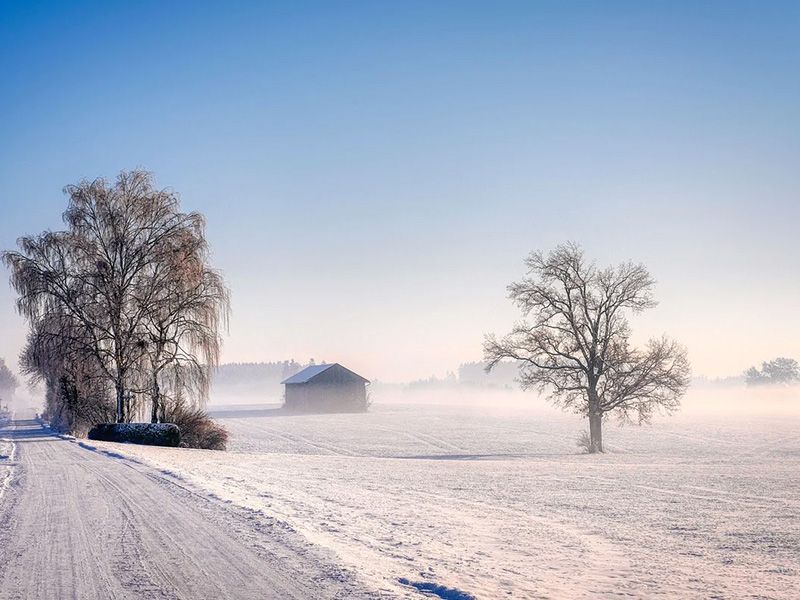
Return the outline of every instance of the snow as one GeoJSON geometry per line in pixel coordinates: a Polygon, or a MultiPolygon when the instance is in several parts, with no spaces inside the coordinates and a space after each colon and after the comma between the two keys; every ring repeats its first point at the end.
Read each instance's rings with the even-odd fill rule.
{"type": "Polygon", "coordinates": [[[8,437],[2,435],[9,430],[7,428],[10,423],[14,415],[9,411],[4,409],[0,411],[0,500],[3,496],[5,491],[8,487],[14,474],[16,451],[16,447],[12,440],[8,437]]]}
{"type": "Polygon", "coordinates": [[[11,480],[13,473],[16,448],[12,441],[8,438],[0,437],[0,499],[2,497],[11,480]]]}
{"type": "Polygon", "coordinates": [[[546,408],[539,400],[517,406],[496,396],[471,405],[376,403],[368,414],[287,416],[257,416],[252,410],[217,418],[232,432],[229,453],[91,442],[93,446],[150,464],[220,498],[285,522],[312,542],[334,552],[344,567],[356,569],[363,581],[396,597],[419,598],[421,589],[443,598],[612,598],[800,598],[800,400],[754,411],[721,397],[644,428],[608,426],[606,432],[607,454],[597,456],[578,454],[574,439],[585,426],[579,418],[546,408]]]}

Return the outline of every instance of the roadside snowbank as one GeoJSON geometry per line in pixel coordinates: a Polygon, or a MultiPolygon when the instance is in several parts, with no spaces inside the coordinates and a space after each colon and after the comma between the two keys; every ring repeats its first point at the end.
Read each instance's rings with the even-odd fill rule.
{"type": "MultiPolygon", "coordinates": [[[[1,500],[12,478],[14,470],[14,465],[16,450],[16,446],[11,439],[0,437],[0,498],[1,500]]],[[[0,436],[2,436],[3,430],[0,430],[0,436]]]]}

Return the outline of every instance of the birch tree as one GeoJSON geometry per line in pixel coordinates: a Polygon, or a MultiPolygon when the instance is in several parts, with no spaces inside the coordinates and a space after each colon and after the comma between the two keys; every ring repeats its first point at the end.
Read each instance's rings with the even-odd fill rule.
{"type": "Polygon", "coordinates": [[[202,221],[197,221],[192,228],[173,238],[162,249],[162,255],[159,260],[160,274],[152,278],[148,284],[154,287],[146,318],[148,374],[150,378],[149,393],[151,404],[151,422],[164,421],[166,400],[181,401],[189,394],[202,401],[207,400],[212,370],[218,366],[221,347],[220,329],[226,324],[230,309],[229,293],[220,274],[208,266],[208,247],[204,234],[202,221]]]}
{"type": "Polygon", "coordinates": [[[486,337],[484,351],[488,371],[505,359],[520,361],[520,387],[547,393],[552,403],[588,417],[590,428],[590,452],[603,452],[602,423],[608,415],[615,414],[624,421],[649,422],[655,410],[662,409],[668,413],[677,409],[689,383],[690,369],[685,350],[677,343],[665,337],[652,339],[641,349],[631,347],[628,314],[639,313],[656,305],[653,295],[654,280],[643,265],[629,262],[613,267],[599,268],[587,261],[581,248],[569,242],[548,253],[534,252],[525,261],[528,272],[523,279],[509,286],[509,296],[522,312],[523,320],[516,324],[508,335],[499,339],[492,335],[486,337]]]}
{"type": "Polygon", "coordinates": [[[83,328],[65,315],[50,314],[46,319],[38,320],[30,331],[20,358],[22,370],[32,383],[45,385],[45,412],[52,428],[75,433],[85,433],[94,423],[105,422],[114,418],[115,407],[109,396],[109,380],[93,356],[85,351],[89,344],[80,340],[84,333],[83,328]]]}
{"type": "MultiPolygon", "coordinates": [[[[114,389],[117,422],[131,419],[125,400],[131,391],[146,391],[139,387],[143,381],[153,381],[142,372],[153,352],[152,344],[159,336],[153,333],[154,315],[160,313],[167,287],[183,285],[206,255],[202,253],[193,258],[182,255],[190,239],[204,248],[204,220],[199,213],[181,213],[177,196],[171,191],[154,189],[151,175],[143,171],[121,172],[113,184],[101,179],[86,181],[64,188],[70,200],[63,217],[67,230],[20,238],[18,251],[4,253],[3,258],[11,271],[11,282],[18,295],[17,307],[35,329],[37,324],[59,316],[81,331],[73,338],[80,349],[107,377],[114,389]]],[[[165,311],[179,323],[192,310],[179,303],[175,309],[165,311]]],[[[219,320],[207,319],[204,323],[215,336],[219,320]]],[[[181,345],[181,350],[189,354],[202,345],[181,345]]],[[[214,356],[213,351],[198,359],[214,356]]]]}

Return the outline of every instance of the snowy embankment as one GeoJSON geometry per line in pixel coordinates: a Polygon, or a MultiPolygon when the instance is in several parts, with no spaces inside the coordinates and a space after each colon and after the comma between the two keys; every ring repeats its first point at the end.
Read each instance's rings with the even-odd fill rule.
{"type": "Polygon", "coordinates": [[[0,499],[1,499],[12,478],[14,466],[14,460],[16,451],[16,447],[12,440],[6,436],[10,426],[13,416],[9,410],[4,409],[0,411],[0,499]]]}
{"type": "Polygon", "coordinates": [[[713,414],[690,410],[646,428],[607,428],[608,453],[602,456],[577,455],[573,440],[583,424],[576,418],[543,408],[494,410],[484,407],[376,405],[369,414],[284,417],[232,412],[219,420],[232,431],[230,453],[93,443],[167,471],[227,501],[280,519],[315,543],[328,548],[369,583],[395,597],[419,597],[419,589],[449,598],[535,597],[540,598],[604,598],[612,596],[686,598],[800,598],[800,414],[793,409],[779,417],[713,414]]]}
{"type": "Polygon", "coordinates": [[[16,448],[15,444],[8,438],[3,436],[5,429],[0,428],[0,500],[11,480],[13,473],[16,448]]]}

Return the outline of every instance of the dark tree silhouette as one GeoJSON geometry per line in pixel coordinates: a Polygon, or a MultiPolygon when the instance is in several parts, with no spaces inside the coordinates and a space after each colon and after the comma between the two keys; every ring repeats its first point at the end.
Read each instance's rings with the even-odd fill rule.
{"type": "Polygon", "coordinates": [[[528,273],[524,279],[509,286],[510,297],[522,311],[525,320],[515,325],[510,334],[501,339],[488,335],[483,348],[489,371],[505,358],[521,362],[519,379],[522,387],[546,391],[554,403],[587,416],[590,424],[590,452],[603,452],[602,423],[605,416],[612,412],[625,421],[647,422],[658,407],[668,412],[676,409],[689,383],[689,365],[684,348],[664,337],[650,340],[644,350],[630,347],[630,328],[625,315],[630,312],[636,313],[655,306],[652,291],[654,281],[644,266],[629,262],[601,269],[586,260],[580,247],[572,243],[559,246],[548,254],[533,252],[526,261],[528,273]]]}

